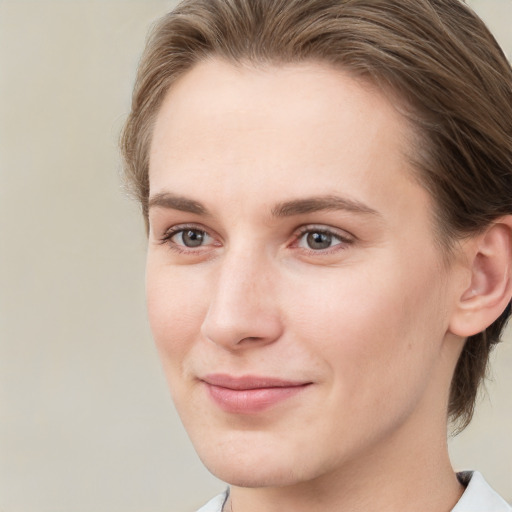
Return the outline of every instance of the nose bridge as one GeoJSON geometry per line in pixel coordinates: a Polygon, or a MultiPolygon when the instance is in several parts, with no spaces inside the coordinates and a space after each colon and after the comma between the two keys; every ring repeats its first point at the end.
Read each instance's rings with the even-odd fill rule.
{"type": "Polygon", "coordinates": [[[230,347],[241,346],[242,341],[261,342],[270,342],[277,338],[280,332],[280,321],[278,308],[276,303],[275,282],[273,278],[273,265],[265,255],[263,250],[254,248],[251,250],[241,247],[229,250],[222,256],[218,266],[216,278],[211,293],[209,307],[203,324],[202,331],[207,338],[216,343],[230,347]]]}

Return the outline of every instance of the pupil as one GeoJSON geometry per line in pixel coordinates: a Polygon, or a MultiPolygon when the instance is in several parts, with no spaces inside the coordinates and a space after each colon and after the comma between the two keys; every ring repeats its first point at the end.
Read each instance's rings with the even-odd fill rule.
{"type": "Polygon", "coordinates": [[[200,246],[203,242],[204,238],[204,234],[200,231],[194,230],[189,230],[182,233],[182,237],[184,245],[188,247],[195,247],[200,246]]]}
{"type": "Polygon", "coordinates": [[[317,232],[313,232],[308,234],[307,239],[308,246],[313,249],[325,249],[330,247],[332,239],[331,235],[324,233],[317,232]]]}

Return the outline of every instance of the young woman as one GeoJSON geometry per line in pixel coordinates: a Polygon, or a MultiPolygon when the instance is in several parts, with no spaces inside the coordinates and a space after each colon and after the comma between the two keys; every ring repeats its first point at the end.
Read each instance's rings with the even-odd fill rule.
{"type": "Polygon", "coordinates": [[[147,295],[150,322],[178,412],[203,462],[211,472],[230,484],[230,490],[205,505],[201,512],[366,511],[502,512],[511,510],[478,473],[454,474],[448,457],[446,435],[448,424],[462,429],[469,422],[491,348],[497,343],[510,311],[512,291],[512,69],[483,23],[459,0],[186,0],[156,26],[141,62],[130,115],[122,141],[127,175],[139,199],[148,226],[147,295]]]}

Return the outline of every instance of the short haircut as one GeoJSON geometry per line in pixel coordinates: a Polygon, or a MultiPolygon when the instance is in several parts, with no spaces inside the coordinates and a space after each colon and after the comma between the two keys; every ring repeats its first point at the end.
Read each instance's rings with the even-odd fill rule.
{"type": "MultiPolygon", "coordinates": [[[[276,65],[309,61],[322,62],[367,80],[398,98],[405,116],[416,134],[411,166],[420,183],[434,199],[434,228],[443,253],[448,255],[459,240],[481,231],[498,218],[512,213],[512,70],[497,42],[481,20],[460,0],[185,0],[156,24],[149,38],[140,64],[133,95],[132,107],[121,138],[127,183],[140,202],[147,225],[149,185],[149,152],[154,122],[165,94],[175,81],[199,62],[215,56],[235,64],[276,65]]],[[[479,386],[485,376],[491,349],[499,340],[511,310],[510,303],[499,318],[482,332],[467,338],[451,383],[448,415],[460,431],[471,420],[479,386]]]]}

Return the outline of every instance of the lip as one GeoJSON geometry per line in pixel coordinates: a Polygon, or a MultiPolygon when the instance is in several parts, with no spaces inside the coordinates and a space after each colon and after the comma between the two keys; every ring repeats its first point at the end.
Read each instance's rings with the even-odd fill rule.
{"type": "Polygon", "coordinates": [[[247,376],[236,377],[224,374],[212,374],[201,379],[206,386],[210,397],[220,408],[226,412],[240,414],[254,414],[265,410],[296,395],[312,384],[311,382],[284,380],[279,378],[247,375],[247,376]]]}

